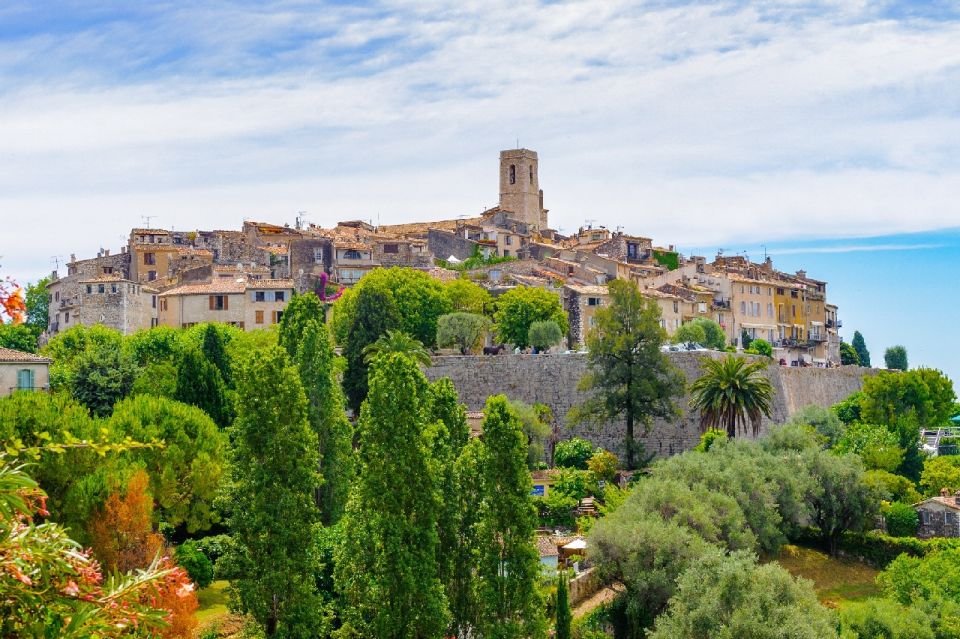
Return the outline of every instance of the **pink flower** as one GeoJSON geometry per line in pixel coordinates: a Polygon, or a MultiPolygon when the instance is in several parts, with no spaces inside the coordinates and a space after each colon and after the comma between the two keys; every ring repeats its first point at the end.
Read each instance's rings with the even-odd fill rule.
{"type": "Polygon", "coordinates": [[[177,589],[176,593],[178,597],[185,597],[189,595],[194,589],[194,584],[189,582],[183,584],[177,589]]]}
{"type": "Polygon", "coordinates": [[[79,589],[78,584],[74,581],[70,580],[67,584],[61,591],[66,595],[76,597],[79,593],[79,589]]]}

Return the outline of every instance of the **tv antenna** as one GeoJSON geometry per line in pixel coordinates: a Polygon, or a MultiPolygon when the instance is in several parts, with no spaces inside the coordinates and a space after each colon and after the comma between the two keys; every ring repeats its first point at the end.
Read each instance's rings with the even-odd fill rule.
{"type": "Polygon", "coordinates": [[[761,246],[763,250],[764,256],[764,260],[765,262],[768,258],[768,255],[767,248],[765,244],[762,244],[761,246]]]}
{"type": "Polygon", "coordinates": [[[584,223],[585,223],[587,229],[592,229],[593,223],[595,223],[597,219],[585,219],[584,223]]]}
{"type": "Polygon", "coordinates": [[[151,220],[156,217],[158,216],[155,215],[142,215],[141,217],[145,224],[147,229],[151,229],[151,220]]]}
{"type": "Polygon", "coordinates": [[[63,260],[63,256],[59,256],[55,255],[51,256],[50,260],[54,265],[54,269],[55,271],[59,269],[59,263],[62,258],[63,260]]]}
{"type": "Polygon", "coordinates": [[[300,231],[303,227],[304,220],[307,216],[307,212],[302,210],[297,212],[295,219],[295,228],[300,231]]]}

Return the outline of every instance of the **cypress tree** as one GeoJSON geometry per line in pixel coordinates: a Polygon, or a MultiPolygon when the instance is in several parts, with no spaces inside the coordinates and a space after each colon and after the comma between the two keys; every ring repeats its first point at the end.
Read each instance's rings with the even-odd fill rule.
{"type": "Polygon", "coordinates": [[[336,358],[326,325],[315,319],[309,319],[304,326],[299,339],[295,360],[307,396],[309,422],[318,438],[321,472],[323,476],[323,485],[317,490],[317,502],[324,525],[332,525],[342,517],[346,504],[353,471],[352,427],[344,411],[344,397],[340,385],[336,358]]]}
{"type": "Polygon", "coordinates": [[[431,453],[428,382],[416,364],[401,352],[378,357],[371,365],[369,394],[362,407],[358,424],[360,442],[358,471],[342,523],[343,542],[337,552],[334,575],[337,589],[341,596],[341,610],[344,626],[363,636],[385,639],[441,637],[448,624],[448,612],[442,585],[437,575],[437,522],[440,499],[436,489],[435,466],[431,453]]]}
{"type": "Polygon", "coordinates": [[[527,442],[522,423],[510,407],[506,396],[499,395],[487,399],[483,429],[484,454],[482,471],[484,498],[479,525],[478,599],[480,607],[480,634],[485,637],[503,639],[544,637],[546,626],[538,583],[540,568],[539,556],[534,544],[536,510],[531,498],[532,480],[527,467],[527,442]]]}
{"type": "Polygon", "coordinates": [[[374,343],[389,330],[399,328],[400,316],[392,293],[383,286],[367,286],[358,290],[353,301],[353,309],[352,322],[348,330],[346,342],[343,346],[343,353],[347,363],[343,384],[347,397],[349,407],[357,412],[367,394],[368,384],[368,364],[365,360],[365,350],[367,346],[374,343]]]}
{"type": "Polygon", "coordinates": [[[859,331],[855,331],[851,343],[852,346],[857,353],[860,365],[866,367],[871,367],[870,355],[862,335],[859,331]]]}
{"type": "Polygon", "coordinates": [[[201,350],[205,358],[216,367],[228,389],[233,387],[231,365],[221,333],[213,324],[207,324],[205,328],[201,350]]]}
{"type": "Polygon", "coordinates": [[[295,357],[299,348],[299,343],[303,336],[307,324],[311,321],[325,323],[325,316],[322,303],[312,291],[305,294],[294,295],[285,309],[279,324],[278,343],[286,350],[291,358],[295,357]]]}
{"type": "Polygon", "coordinates": [[[562,571],[559,575],[556,597],[556,608],[555,639],[572,639],[571,629],[572,616],[569,604],[569,597],[567,575],[562,571]]]}
{"type": "Polygon", "coordinates": [[[239,611],[249,614],[260,624],[268,637],[315,637],[323,634],[323,606],[317,592],[313,548],[314,527],[319,517],[313,498],[314,489],[319,485],[317,439],[307,420],[307,401],[296,370],[279,346],[255,354],[238,375],[238,417],[233,428],[234,455],[232,467],[233,481],[230,492],[231,515],[228,522],[234,544],[226,561],[232,575],[233,604],[239,611]]]}
{"type": "Polygon", "coordinates": [[[178,401],[195,406],[205,411],[216,424],[222,428],[228,426],[232,418],[232,409],[227,393],[227,388],[217,367],[208,360],[197,347],[185,349],[178,368],[175,397],[178,401]]]}
{"type": "Polygon", "coordinates": [[[479,562],[478,526],[484,497],[483,470],[485,448],[481,439],[472,439],[464,447],[455,464],[454,473],[457,492],[455,503],[458,521],[454,533],[455,537],[452,549],[452,568],[445,586],[451,614],[450,635],[458,637],[472,637],[479,624],[480,610],[475,581],[476,569],[479,562]]]}

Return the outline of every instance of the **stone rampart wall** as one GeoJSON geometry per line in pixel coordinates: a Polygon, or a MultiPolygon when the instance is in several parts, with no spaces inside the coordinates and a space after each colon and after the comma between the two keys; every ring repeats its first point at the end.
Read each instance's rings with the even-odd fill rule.
{"type": "MultiPolygon", "coordinates": [[[[498,356],[437,356],[426,373],[431,380],[449,376],[469,410],[481,410],[488,396],[501,393],[527,403],[542,403],[550,406],[561,425],[561,438],[576,435],[589,439],[598,445],[622,455],[622,442],[625,426],[621,423],[608,424],[598,428],[567,427],[566,416],[570,409],[584,400],[585,395],[577,390],[577,384],[586,371],[586,356],[582,354],[515,355],[506,353],[498,356]]],[[[773,415],[762,423],[761,432],[766,432],[771,425],[782,423],[806,405],[831,406],[860,389],[865,375],[872,374],[872,370],[851,366],[831,369],[782,367],[772,363],[766,370],[775,391],[773,415]]],[[[679,453],[696,445],[700,434],[697,414],[688,408],[689,396],[679,403],[684,410],[681,418],[672,424],[659,420],[645,436],[639,428],[637,435],[648,451],[661,456],[679,453]]],[[[670,353],[671,362],[686,375],[688,385],[699,377],[701,356],[718,357],[717,353],[670,353]]]]}

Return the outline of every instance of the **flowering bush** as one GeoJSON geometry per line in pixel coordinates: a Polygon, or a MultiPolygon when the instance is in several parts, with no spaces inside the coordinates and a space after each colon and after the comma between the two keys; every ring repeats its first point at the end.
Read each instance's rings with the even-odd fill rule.
{"type": "Polygon", "coordinates": [[[12,321],[12,323],[17,324],[23,323],[26,317],[26,304],[23,289],[11,279],[9,277],[0,281],[0,321],[3,321],[5,317],[12,321]]]}

